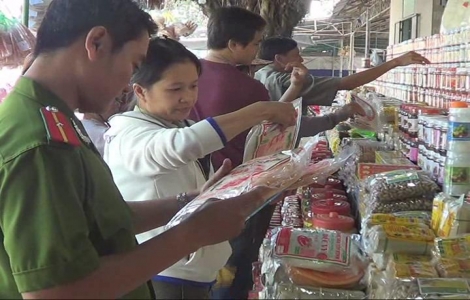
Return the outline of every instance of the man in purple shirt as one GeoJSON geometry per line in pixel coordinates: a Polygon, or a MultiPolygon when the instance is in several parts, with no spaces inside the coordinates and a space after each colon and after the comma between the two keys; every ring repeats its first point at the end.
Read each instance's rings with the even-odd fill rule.
{"type": "MultiPolygon", "coordinates": [[[[208,46],[209,52],[206,58],[202,60],[202,73],[199,79],[198,101],[192,113],[190,118],[197,121],[210,117],[229,113],[259,101],[270,101],[269,93],[263,84],[237,69],[236,65],[250,65],[257,55],[266,23],[264,19],[259,15],[238,7],[224,7],[212,13],[208,25],[208,46]]],[[[233,253],[228,263],[226,270],[234,270],[233,274],[235,278],[229,287],[214,290],[214,298],[221,299],[247,299],[249,291],[253,285],[251,274],[252,262],[257,260],[260,246],[268,229],[274,206],[268,206],[249,220],[243,233],[231,242],[233,253]]],[[[248,132],[244,132],[229,142],[225,148],[213,154],[213,164],[215,169],[221,166],[224,158],[231,158],[234,168],[242,163],[245,143],[248,132]]]]}
{"type": "MultiPolygon", "coordinates": [[[[209,52],[207,58],[201,60],[202,66],[202,73],[199,79],[198,101],[190,117],[196,121],[202,120],[210,116],[216,116],[225,114],[235,111],[259,101],[270,101],[268,92],[262,83],[250,77],[236,68],[236,64],[250,65],[252,60],[256,57],[262,38],[263,32],[266,22],[258,15],[237,7],[227,7],[213,13],[208,23],[208,44],[209,52]]],[[[245,141],[248,131],[235,138],[223,149],[213,154],[212,159],[215,170],[219,168],[225,158],[230,158],[234,167],[242,164],[245,141]]]]}

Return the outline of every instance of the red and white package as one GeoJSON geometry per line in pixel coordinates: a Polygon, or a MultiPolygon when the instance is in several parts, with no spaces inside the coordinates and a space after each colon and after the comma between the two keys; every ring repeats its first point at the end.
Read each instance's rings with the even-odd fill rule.
{"type": "Polygon", "coordinates": [[[282,130],[281,125],[268,122],[264,122],[253,127],[247,136],[245,145],[243,162],[246,162],[252,159],[266,156],[278,153],[282,151],[290,150],[294,149],[297,139],[300,127],[300,123],[302,114],[302,97],[292,102],[297,113],[297,119],[295,125],[282,130]]]}

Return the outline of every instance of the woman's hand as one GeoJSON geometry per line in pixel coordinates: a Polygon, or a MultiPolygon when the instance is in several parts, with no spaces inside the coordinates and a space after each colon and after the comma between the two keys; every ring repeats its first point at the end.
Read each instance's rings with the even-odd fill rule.
{"type": "Polygon", "coordinates": [[[203,186],[200,191],[200,193],[202,193],[209,189],[209,188],[220,180],[231,172],[233,168],[232,164],[230,159],[225,159],[222,165],[213,176],[211,176],[208,180],[203,186]]]}
{"type": "Polygon", "coordinates": [[[294,125],[297,117],[297,113],[292,103],[272,101],[265,101],[263,102],[258,102],[264,107],[260,111],[260,113],[265,113],[266,115],[265,120],[274,123],[282,125],[282,127],[286,128],[294,125]]]}

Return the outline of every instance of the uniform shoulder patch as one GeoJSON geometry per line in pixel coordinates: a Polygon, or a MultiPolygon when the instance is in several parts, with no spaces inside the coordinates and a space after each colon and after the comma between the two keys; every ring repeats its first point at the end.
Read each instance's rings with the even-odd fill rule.
{"type": "Polygon", "coordinates": [[[67,116],[54,107],[48,107],[42,107],[40,110],[44,123],[46,129],[49,142],[62,143],[71,145],[77,147],[81,145],[81,142],[76,132],[67,116]]]}

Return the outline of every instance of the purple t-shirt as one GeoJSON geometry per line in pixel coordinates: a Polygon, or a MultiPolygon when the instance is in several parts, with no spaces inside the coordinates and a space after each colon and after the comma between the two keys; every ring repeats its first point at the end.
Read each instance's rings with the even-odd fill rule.
{"type": "MultiPolygon", "coordinates": [[[[250,77],[233,66],[228,64],[217,63],[205,60],[201,60],[202,66],[202,73],[199,79],[199,85],[198,100],[190,116],[192,120],[199,121],[210,117],[214,117],[233,112],[259,101],[269,101],[269,93],[262,83],[250,77]]],[[[213,153],[212,158],[213,165],[216,171],[222,164],[224,159],[228,158],[231,159],[233,167],[240,165],[243,161],[244,147],[249,130],[240,134],[230,141],[223,149],[213,153]]]]}

